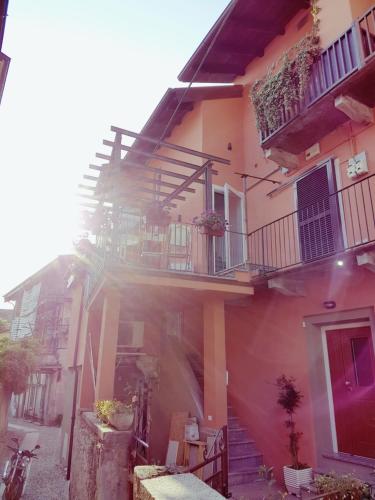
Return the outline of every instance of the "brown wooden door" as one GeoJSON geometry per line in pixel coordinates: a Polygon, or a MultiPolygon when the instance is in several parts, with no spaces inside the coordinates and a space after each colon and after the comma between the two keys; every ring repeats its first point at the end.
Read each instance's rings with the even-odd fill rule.
{"type": "Polygon", "coordinates": [[[370,327],[365,326],[331,331],[327,333],[327,341],[331,378],[338,445],[338,451],[359,456],[375,458],[375,373],[373,345],[370,327]]]}

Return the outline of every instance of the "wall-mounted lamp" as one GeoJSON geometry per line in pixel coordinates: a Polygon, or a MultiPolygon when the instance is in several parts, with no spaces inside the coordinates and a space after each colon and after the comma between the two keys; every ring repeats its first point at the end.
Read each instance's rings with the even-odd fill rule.
{"type": "Polygon", "coordinates": [[[232,151],[232,144],[230,141],[227,146],[228,151],[232,151]]]}
{"type": "Polygon", "coordinates": [[[324,300],[323,305],[326,309],[332,309],[336,308],[336,302],[334,301],[325,301],[324,300]]]}

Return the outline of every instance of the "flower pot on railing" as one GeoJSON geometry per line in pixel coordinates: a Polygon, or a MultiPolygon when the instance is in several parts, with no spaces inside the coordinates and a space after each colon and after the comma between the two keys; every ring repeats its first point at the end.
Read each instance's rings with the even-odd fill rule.
{"type": "Polygon", "coordinates": [[[195,217],[192,222],[196,227],[198,227],[200,232],[207,235],[212,236],[220,237],[224,236],[226,228],[226,222],[222,215],[212,210],[204,212],[199,216],[195,217]]]}
{"type": "Polygon", "coordinates": [[[225,233],[225,228],[219,228],[217,229],[206,226],[200,226],[200,233],[203,234],[210,236],[223,237],[225,233]]]}

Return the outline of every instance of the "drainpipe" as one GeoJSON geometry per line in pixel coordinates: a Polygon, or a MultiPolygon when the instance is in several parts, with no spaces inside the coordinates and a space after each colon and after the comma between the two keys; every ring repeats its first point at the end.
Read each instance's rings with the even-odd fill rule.
{"type": "Polygon", "coordinates": [[[246,253],[247,251],[246,259],[249,263],[250,256],[249,249],[249,241],[248,220],[248,214],[247,193],[248,190],[247,185],[247,177],[246,175],[242,175],[243,186],[244,200],[244,220],[245,224],[246,242],[246,253]]]}
{"type": "Polygon", "coordinates": [[[69,442],[68,455],[67,465],[66,480],[70,480],[71,471],[71,467],[73,447],[74,431],[76,415],[76,408],[78,388],[78,369],[77,364],[79,344],[80,338],[83,309],[84,289],[84,285],[82,284],[81,300],[79,314],[78,323],[78,327],[75,345],[73,364],[74,374],[74,386],[73,391],[72,406],[71,421],[69,442]]]}

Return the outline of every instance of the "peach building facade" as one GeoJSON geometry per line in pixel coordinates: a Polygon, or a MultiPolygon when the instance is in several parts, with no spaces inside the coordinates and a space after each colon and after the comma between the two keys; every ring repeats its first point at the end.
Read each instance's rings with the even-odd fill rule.
{"type": "Polygon", "coordinates": [[[254,479],[259,463],[275,466],[277,476],[289,460],[283,414],[278,408],[275,381],[282,374],[294,377],[305,397],[296,421],[303,434],[300,457],[317,469],[353,471],[368,480],[375,457],[375,379],[374,346],[375,136],[373,109],[375,102],[375,4],[369,0],[319,0],[321,56],[314,65],[305,101],[280,113],[280,120],[273,130],[257,131],[255,112],[249,96],[251,86],[289,49],[313,28],[309,2],[272,0],[266,8],[258,2],[232,1],[179,75],[181,81],[216,85],[168,90],[132,146],[126,145],[127,131],[114,128],[115,140],[103,142],[112,152],[97,155],[107,163],[94,167],[98,171],[89,208],[92,218],[99,208],[113,218],[118,204],[128,213],[118,235],[109,237],[105,216],[82,255],[92,271],[99,250],[107,256],[87,283],[75,278],[72,285],[77,297],[75,334],[71,336],[70,355],[77,374],[77,410],[91,409],[95,400],[118,397],[126,381],[142,380],[151,397],[148,436],[152,459],[164,460],[171,412],[188,411],[199,418],[202,429],[214,431],[238,417],[242,426],[229,432],[244,432],[244,445],[255,441],[258,450],[228,459],[232,483],[254,479]],[[137,204],[152,191],[158,201],[170,206],[170,221],[164,230],[146,227],[137,204]],[[202,235],[190,222],[206,208],[216,210],[229,221],[223,237],[202,235]],[[157,366],[159,384],[155,385],[146,377],[143,358],[157,366]],[[207,160],[213,164],[190,183],[188,171],[198,171],[207,160]],[[209,54],[204,51],[212,43],[209,54]]]}

